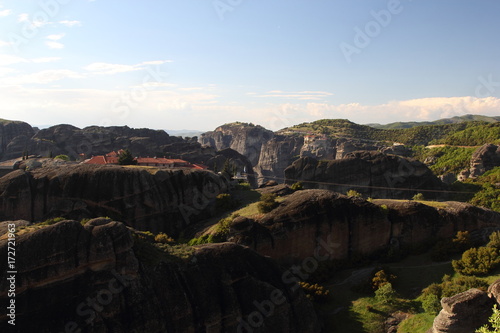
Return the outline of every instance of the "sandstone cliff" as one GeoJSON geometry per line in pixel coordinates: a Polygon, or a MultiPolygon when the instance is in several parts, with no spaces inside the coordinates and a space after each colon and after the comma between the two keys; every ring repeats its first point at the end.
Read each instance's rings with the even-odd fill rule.
{"type": "Polygon", "coordinates": [[[262,144],[273,138],[273,132],[262,127],[243,123],[232,123],[223,125],[210,132],[206,132],[199,137],[199,142],[204,145],[212,146],[220,150],[227,148],[232,148],[249,159],[253,166],[257,165],[259,161],[259,157],[261,152],[262,144]]]}
{"type": "Polygon", "coordinates": [[[209,171],[179,170],[113,166],[81,165],[65,165],[67,166],[41,168],[31,171],[17,170],[0,179],[0,220],[21,219],[32,221],[40,221],[50,217],[60,216],[70,218],[108,216],[120,220],[137,229],[155,232],[165,232],[175,238],[186,226],[210,215],[213,209],[216,195],[227,190],[227,185],[224,178],[209,171]]]}
{"type": "MultiPolygon", "coordinates": [[[[20,231],[16,237],[17,264],[15,305],[16,309],[15,326],[8,325],[5,310],[0,315],[0,330],[7,332],[85,332],[89,333],[182,332],[319,332],[320,328],[312,305],[300,290],[282,281],[280,269],[271,259],[265,258],[246,248],[230,243],[191,248],[188,256],[168,255],[137,237],[124,224],[101,218],[89,221],[83,226],[75,221],[65,221],[31,232],[20,231]]],[[[0,306],[5,309],[9,300],[7,293],[10,282],[3,278],[0,282],[0,306]]],[[[4,235],[0,240],[0,256],[7,258],[7,242],[4,235]]],[[[0,264],[3,273],[7,270],[5,259],[0,264]]]]}
{"type": "MultiPolygon", "coordinates": [[[[372,198],[410,198],[421,190],[434,190],[438,191],[444,189],[444,184],[421,162],[396,156],[373,152],[356,152],[348,155],[343,159],[339,160],[323,161],[308,157],[298,159],[284,171],[288,183],[302,181],[307,188],[314,188],[329,189],[344,193],[352,189],[372,198]],[[402,189],[415,189],[410,191],[402,189]]],[[[425,192],[426,198],[436,198],[440,192],[425,192]]]]}
{"type": "Polygon", "coordinates": [[[406,251],[433,243],[440,238],[451,238],[459,231],[479,231],[488,227],[495,228],[500,227],[500,213],[457,202],[446,202],[441,209],[410,201],[382,200],[374,204],[359,198],[350,197],[326,190],[303,190],[296,192],[288,197],[275,209],[259,220],[241,218],[234,220],[230,230],[231,240],[251,247],[261,254],[270,256],[283,262],[289,262],[316,256],[319,250],[321,255],[328,254],[329,259],[352,259],[361,256],[368,257],[386,252],[390,249],[406,251]]]}

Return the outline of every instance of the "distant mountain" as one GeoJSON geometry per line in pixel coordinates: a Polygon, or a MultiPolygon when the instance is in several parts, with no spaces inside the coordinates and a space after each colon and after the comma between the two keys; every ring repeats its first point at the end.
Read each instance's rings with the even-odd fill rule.
{"type": "Polygon", "coordinates": [[[206,131],[192,130],[185,129],[179,130],[167,130],[169,129],[165,130],[169,135],[174,136],[189,137],[200,136],[201,134],[205,132],[206,131]]]}
{"type": "Polygon", "coordinates": [[[410,128],[418,126],[433,125],[441,125],[459,123],[465,122],[478,121],[491,123],[500,122],[500,116],[492,116],[473,115],[470,114],[462,116],[457,116],[450,118],[446,118],[434,121],[414,122],[398,122],[390,123],[385,125],[374,123],[365,125],[379,129],[403,129],[410,128]]]}

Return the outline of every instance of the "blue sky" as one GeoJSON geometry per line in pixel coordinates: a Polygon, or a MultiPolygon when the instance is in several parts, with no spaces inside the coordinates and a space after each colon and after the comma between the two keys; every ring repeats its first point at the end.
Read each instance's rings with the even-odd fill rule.
{"type": "Polygon", "coordinates": [[[252,122],[274,130],[306,121],[328,118],[343,118],[359,123],[430,120],[467,114],[500,115],[500,2],[496,0],[390,0],[386,1],[372,0],[180,0],[174,1],[60,0],[22,1],[4,0],[0,2],[0,118],[23,120],[35,125],[71,124],[81,127],[92,125],[127,125],[133,127],[210,130],[221,124],[236,121],[252,122]]]}

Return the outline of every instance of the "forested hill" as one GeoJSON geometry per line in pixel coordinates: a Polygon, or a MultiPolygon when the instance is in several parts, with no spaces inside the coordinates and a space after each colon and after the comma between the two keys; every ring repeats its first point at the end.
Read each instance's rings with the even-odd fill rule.
{"type": "Polygon", "coordinates": [[[368,126],[380,129],[401,129],[410,128],[418,126],[437,125],[441,125],[458,123],[474,121],[479,121],[491,123],[500,122],[500,116],[494,116],[492,117],[488,116],[476,115],[472,115],[468,114],[463,116],[456,116],[451,118],[447,118],[441,119],[435,121],[413,122],[396,122],[383,125],[381,124],[366,124],[368,126]]]}
{"type": "Polygon", "coordinates": [[[308,123],[304,123],[280,130],[279,133],[284,135],[305,134],[324,134],[332,138],[346,138],[379,141],[397,142],[409,145],[445,144],[474,146],[481,145],[485,143],[500,143],[500,122],[470,121],[439,125],[424,125],[401,129],[379,129],[369,126],[356,124],[344,119],[324,119],[308,123]]]}

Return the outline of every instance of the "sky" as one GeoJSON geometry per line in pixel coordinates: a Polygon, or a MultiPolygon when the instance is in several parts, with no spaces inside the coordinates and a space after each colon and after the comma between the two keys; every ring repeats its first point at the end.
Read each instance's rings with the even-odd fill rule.
{"type": "Polygon", "coordinates": [[[42,0],[38,1],[0,0],[0,118],[25,121],[34,126],[44,127],[64,123],[80,127],[122,125],[137,128],[211,130],[222,124],[236,121],[249,122],[274,130],[313,120],[343,118],[360,124],[405,121],[425,121],[468,114],[500,115],[500,1],[496,0],[204,0],[42,0]]]}

